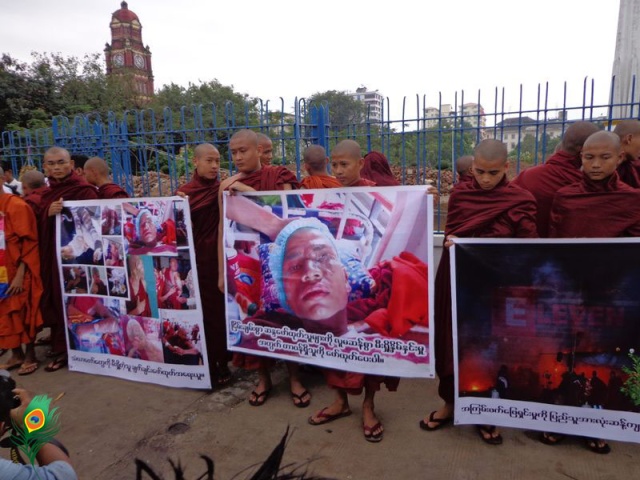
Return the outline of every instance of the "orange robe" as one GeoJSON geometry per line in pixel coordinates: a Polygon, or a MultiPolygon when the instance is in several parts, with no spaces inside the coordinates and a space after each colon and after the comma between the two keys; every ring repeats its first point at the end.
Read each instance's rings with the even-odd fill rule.
{"type": "Polygon", "coordinates": [[[3,215],[4,224],[5,246],[4,265],[7,270],[9,284],[13,281],[20,261],[26,265],[23,284],[23,291],[19,294],[0,299],[0,348],[7,349],[20,347],[23,343],[32,343],[43,322],[39,306],[43,289],[40,274],[40,266],[36,218],[30,206],[16,195],[0,194],[0,215],[3,215]]]}
{"type": "Polygon", "coordinates": [[[306,177],[302,179],[301,184],[302,188],[307,189],[335,188],[339,188],[343,186],[341,184],[334,176],[324,175],[312,175],[306,177]]]}

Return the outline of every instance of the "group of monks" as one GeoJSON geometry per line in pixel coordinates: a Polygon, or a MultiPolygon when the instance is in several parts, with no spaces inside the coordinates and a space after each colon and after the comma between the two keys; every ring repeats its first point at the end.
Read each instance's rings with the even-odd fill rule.
{"type": "MultiPolygon", "coordinates": [[[[421,428],[432,432],[453,421],[454,387],[449,248],[457,237],[530,238],[545,237],[571,238],[637,236],[640,232],[640,121],[619,121],[613,132],[603,131],[589,122],[574,122],[567,129],[557,150],[544,164],[524,170],[511,183],[508,179],[509,165],[507,147],[498,140],[485,140],[476,145],[473,156],[457,160],[459,176],[449,199],[443,256],[436,275],[435,296],[436,365],[443,406],[420,421],[421,428]]],[[[214,382],[223,387],[231,380],[229,360],[237,367],[258,371],[258,382],[249,398],[250,405],[261,406],[267,401],[272,387],[271,373],[272,359],[242,354],[231,355],[227,352],[224,287],[226,278],[222,232],[223,191],[236,192],[398,185],[385,156],[373,151],[363,157],[358,142],[344,139],[333,148],[329,157],[322,146],[312,145],[303,152],[305,176],[301,183],[287,167],[271,165],[273,146],[268,136],[241,129],[230,138],[228,146],[237,173],[220,182],[220,153],[214,145],[206,143],[196,146],[193,156],[194,171],[190,181],[176,192],[189,200],[210,371],[214,382]]],[[[54,221],[65,200],[126,197],[126,193],[109,181],[107,165],[101,158],[88,159],[80,169],[65,149],[54,147],[45,152],[43,163],[48,182],[35,170],[22,175],[25,198],[7,194],[0,195],[0,212],[4,213],[10,286],[9,295],[0,302],[11,307],[0,312],[0,348],[12,349],[12,355],[5,367],[28,371],[37,368],[32,343],[43,322],[40,311],[46,312],[45,324],[50,325],[53,361],[46,369],[53,372],[67,364],[62,304],[55,252],[54,221]],[[43,294],[40,278],[46,279],[52,286],[43,294]],[[41,239],[39,256],[37,239],[41,239]]],[[[400,379],[324,369],[327,384],[335,391],[335,401],[308,418],[310,425],[321,425],[351,415],[349,396],[363,393],[362,426],[365,439],[373,443],[382,440],[384,429],[375,412],[374,396],[384,383],[389,390],[396,390],[400,379]]],[[[293,405],[302,409],[310,404],[312,394],[303,386],[298,363],[286,362],[293,405]]],[[[495,446],[503,441],[496,427],[481,424],[477,429],[482,440],[495,446]]],[[[603,440],[587,439],[587,446],[597,453],[608,453],[609,447],[603,440]]],[[[564,438],[558,434],[544,433],[540,440],[554,445],[564,438]]]]}

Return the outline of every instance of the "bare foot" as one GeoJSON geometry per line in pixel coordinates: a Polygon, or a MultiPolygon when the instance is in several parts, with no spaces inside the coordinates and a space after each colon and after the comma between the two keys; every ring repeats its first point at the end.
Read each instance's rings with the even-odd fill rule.
{"type": "Polygon", "coordinates": [[[453,414],[453,405],[446,404],[435,412],[434,413],[432,418],[431,415],[424,418],[423,421],[430,429],[435,429],[439,427],[442,422],[441,421],[451,418],[453,414]],[[434,420],[438,420],[441,422],[432,421],[431,418],[434,420]]]}

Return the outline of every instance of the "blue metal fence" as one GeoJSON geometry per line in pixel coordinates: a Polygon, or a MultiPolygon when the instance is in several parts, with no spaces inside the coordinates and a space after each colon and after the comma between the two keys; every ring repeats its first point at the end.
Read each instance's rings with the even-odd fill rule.
{"type": "Polygon", "coordinates": [[[485,138],[497,138],[507,143],[518,169],[542,161],[548,156],[570,122],[578,120],[594,121],[609,129],[619,119],[640,117],[640,105],[635,97],[635,78],[632,79],[631,97],[626,103],[614,104],[615,79],[598,93],[594,81],[585,79],[582,87],[570,93],[566,82],[559,92],[552,93],[549,84],[539,84],[527,98],[523,87],[511,98],[506,90],[497,88],[488,95],[457,92],[445,101],[441,93],[434,99],[426,95],[407,98],[395,106],[389,98],[383,101],[380,118],[374,118],[370,111],[359,121],[344,125],[330,123],[331,105],[315,105],[304,99],[296,99],[292,108],[286,107],[283,99],[275,109],[270,102],[246,102],[243,111],[235,111],[233,104],[184,106],[177,111],[130,110],[121,113],[109,112],[106,118],[93,114],[73,118],[57,117],[52,119],[51,128],[1,132],[2,161],[10,161],[16,172],[27,163],[41,168],[41,158],[46,149],[55,145],[65,147],[73,153],[104,157],[112,168],[114,179],[130,193],[141,196],[170,194],[189,177],[189,149],[205,141],[218,145],[227,161],[222,167],[234,172],[226,146],[229,138],[237,129],[250,128],[270,135],[274,144],[274,163],[290,166],[299,176],[302,151],[308,144],[321,144],[329,151],[338,141],[347,138],[356,139],[366,151],[379,150],[385,153],[395,167],[402,182],[406,184],[423,184],[430,180],[446,194],[451,175],[447,173],[453,166],[457,157],[469,153],[477,142],[485,138]],[[516,101],[517,108],[506,106],[516,101]]]}

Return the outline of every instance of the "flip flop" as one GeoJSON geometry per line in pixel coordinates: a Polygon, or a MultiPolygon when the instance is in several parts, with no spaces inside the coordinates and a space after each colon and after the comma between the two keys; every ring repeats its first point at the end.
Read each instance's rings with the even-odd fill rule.
{"type": "Polygon", "coordinates": [[[586,444],[588,449],[595,453],[602,454],[606,454],[610,453],[611,449],[609,445],[605,441],[603,445],[597,445],[603,440],[591,438],[585,438],[586,444]]]}
{"type": "Polygon", "coordinates": [[[0,365],[0,370],[5,370],[10,371],[20,367],[22,364],[22,362],[17,362],[19,363],[5,364],[0,365]]]}
{"type": "Polygon", "coordinates": [[[57,358],[50,364],[46,367],[45,366],[45,371],[48,372],[54,372],[59,370],[67,366],[68,364],[68,357],[65,355],[57,358]]]}
{"type": "Polygon", "coordinates": [[[23,363],[17,373],[20,376],[24,376],[29,375],[33,373],[39,368],[39,364],[36,362],[34,363],[23,363]]]}
{"type": "Polygon", "coordinates": [[[305,408],[309,406],[311,399],[311,395],[309,391],[305,389],[302,393],[298,395],[293,392],[290,392],[294,406],[298,408],[305,408]],[[309,397],[305,402],[304,397],[309,397]]]}
{"type": "Polygon", "coordinates": [[[428,422],[424,422],[424,420],[420,420],[419,425],[421,429],[428,431],[434,431],[439,429],[452,422],[454,417],[450,417],[439,419],[435,418],[436,411],[432,411],[429,417],[428,422]],[[429,426],[429,423],[437,424],[433,427],[429,426]]]}
{"type": "Polygon", "coordinates": [[[380,442],[383,437],[384,430],[380,430],[377,434],[372,433],[382,428],[382,424],[379,422],[374,425],[375,426],[369,427],[363,424],[363,431],[365,439],[369,442],[376,443],[380,442]]]}
{"type": "Polygon", "coordinates": [[[503,437],[499,434],[494,437],[493,434],[497,428],[495,426],[491,426],[477,425],[476,427],[479,435],[484,442],[490,445],[499,445],[503,443],[503,437]]]}
{"type": "Polygon", "coordinates": [[[314,420],[313,416],[308,417],[308,423],[315,426],[325,424],[331,422],[340,418],[346,417],[352,414],[352,411],[348,409],[333,415],[324,412],[329,408],[325,407],[321,411],[314,415],[321,420],[314,420]]]}
{"type": "Polygon", "coordinates": [[[544,444],[553,446],[558,444],[562,442],[566,437],[566,435],[557,433],[546,432],[542,432],[539,438],[540,442],[544,443],[544,444]]]}
{"type": "Polygon", "coordinates": [[[249,399],[249,404],[252,406],[262,406],[267,400],[271,390],[271,388],[265,390],[260,393],[256,392],[255,390],[251,392],[251,396],[254,397],[249,399]]]}

